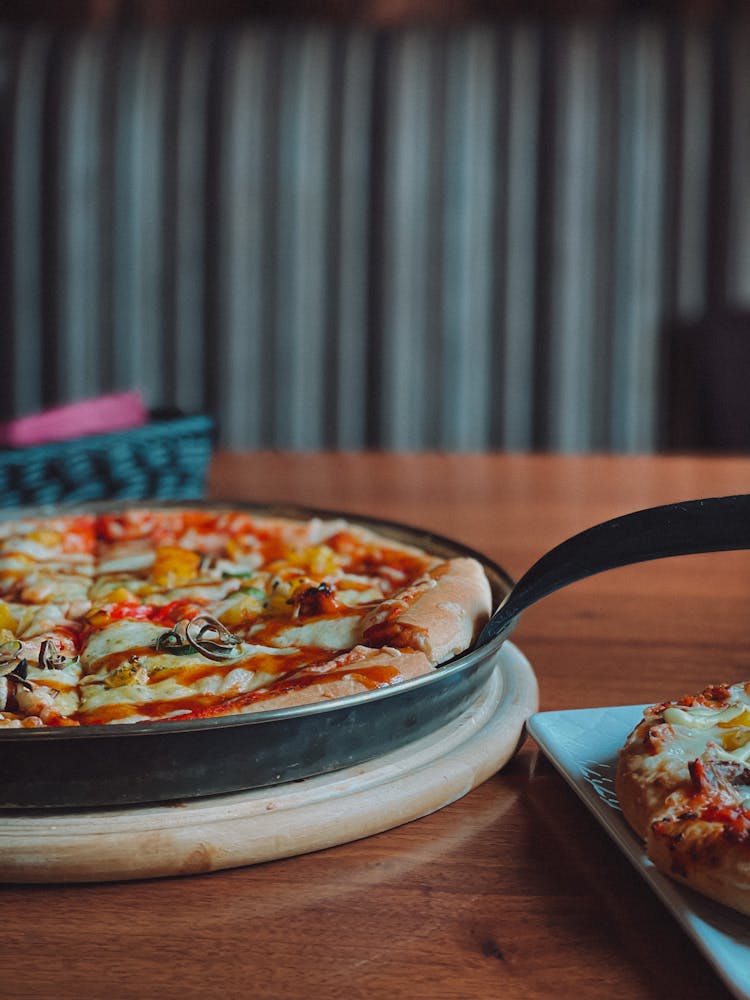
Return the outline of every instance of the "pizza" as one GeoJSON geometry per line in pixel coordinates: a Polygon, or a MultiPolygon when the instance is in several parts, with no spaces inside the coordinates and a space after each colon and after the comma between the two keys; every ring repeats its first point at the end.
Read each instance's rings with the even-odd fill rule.
{"type": "Polygon", "coordinates": [[[200,718],[281,709],[371,691],[426,674],[471,646],[491,610],[491,589],[480,562],[469,556],[446,559],[344,519],[270,517],[232,509],[136,508],[119,511],[0,521],[0,727],[81,726],[200,718]]]}
{"type": "Polygon", "coordinates": [[[710,686],[699,694],[649,708],[619,753],[615,787],[624,816],[635,832],[645,841],[647,854],[659,870],[680,882],[743,913],[750,914],[750,682],[710,686]]]}

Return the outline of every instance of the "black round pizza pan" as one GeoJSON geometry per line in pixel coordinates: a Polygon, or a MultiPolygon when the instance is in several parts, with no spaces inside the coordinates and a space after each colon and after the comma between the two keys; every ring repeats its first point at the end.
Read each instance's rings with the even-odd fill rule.
{"type": "MultiPolygon", "coordinates": [[[[41,729],[0,729],[0,809],[73,808],[140,804],[216,795],[303,779],[354,765],[402,747],[429,734],[454,719],[472,704],[492,674],[500,644],[498,639],[468,651],[432,673],[389,688],[322,703],[243,716],[228,716],[209,719],[41,729]]],[[[243,509],[257,514],[296,518],[344,518],[446,558],[469,555],[479,560],[488,576],[496,606],[509,591],[513,581],[502,568],[479,553],[445,537],[397,523],[339,512],[293,506],[219,502],[195,504],[128,504],[149,508],[200,506],[209,509],[243,509]]],[[[39,508],[10,512],[3,517],[44,516],[123,510],[125,504],[92,504],[84,508],[39,508]]]]}

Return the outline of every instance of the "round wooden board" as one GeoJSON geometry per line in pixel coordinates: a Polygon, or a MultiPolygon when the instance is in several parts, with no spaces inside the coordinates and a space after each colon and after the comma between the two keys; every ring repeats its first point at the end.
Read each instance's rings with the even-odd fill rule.
{"type": "Polygon", "coordinates": [[[506,642],[498,654],[496,669],[474,705],[453,722],[405,748],[351,768],[289,784],[214,797],[148,806],[36,812],[0,811],[0,882],[71,882],[108,881],[193,874],[263,862],[327,848],[378,833],[431,813],[458,799],[499,770],[513,756],[522,738],[525,721],[538,707],[537,683],[530,664],[516,647],[506,642]]]}

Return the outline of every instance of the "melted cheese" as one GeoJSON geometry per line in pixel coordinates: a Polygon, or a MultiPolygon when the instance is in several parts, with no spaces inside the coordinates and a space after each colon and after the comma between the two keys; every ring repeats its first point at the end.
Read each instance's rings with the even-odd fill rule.
{"type": "Polygon", "coordinates": [[[322,618],[299,624],[291,624],[279,630],[275,634],[268,637],[267,641],[271,646],[284,647],[313,647],[331,650],[349,649],[358,643],[361,635],[361,625],[362,617],[360,613],[355,612],[335,618],[322,618]]]}
{"type": "Polygon", "coordinates": [[[83,722],[127,722],[212,710],[225,699],[244,696],[304,670],[326,670],[332,655],[356,646],[361,639],[363,617],[403,585],[412,586],[435,561],[421,550],[393,542],[342,520],[255,519],[246,514],[182,511],[178,509],[87,518],[26,520],[0,524],[0,593],[6,596],[8,615],[4,636],[20,639],[27,662],[27,686],[0,678],[9,706],[0,724],[16,724],[16,706],[26,725],[38,725],[64,715],[83,722]],[[196,604],[214,617],[228,616],[227,624],[240,641],[229,657],[216,660],[190,648],[184,654],[157,648],[157,642],[171,627],[148,620],[159,612],[138,607],[142,619],[110,619],[109,614],[127,613],[130,602],[156,609],[176,602],[174,611],[163,616],[166,623],[194,613],[196,604]],[[155,548],[175,545],[201,557],[189,579],[161,579],[153,572],[155,548]],[[331,613],[308,618],[295,598],[298,589],[324,584],[331,588],[331,613]],[[36,661],[45,638],[70,661],[62,670],[39,668],[36,661]],[[351,555],[345,542],[340,551],[324,543],[342,531],[356,540],[351,555]],[[89,610],[109,604],[123,607],[91,616],[89,610]]]}
{"type": "Polygon", "coordinates": [[[119,556],[115,555],[101,560],[98,567],[98,574],[123,574],[149,570],[155,561],[155,554],[153,550],[131,552],[119,556]]]}
{"type": "Polygon", "coordinates": [[[246,668],[235,668],[228,674],[212,673],[193,681],[188,685],[181,682],[179,675],[160,680],[153,680],[147,684],[137,684],[109,687],[94,677],[87,677],[82,686],[82,710],[86,713],[112,704],[145,705],[160,702],[188,699],[207,694],[227,697],[252,691],[273,680],[276,675],[246,668]]]}
{"type": "Polygon", "coordinates": [[[698,705],[686,707],[680,706],[671,706],[663,712],[664,721],[672,725],[682,725],[694,729],[710,729],[719,724],[740,715],[742,708],[735,703],[723,709],[716,709],[698,705]]]}
{"type": "Polygon", "coordinates": [[[64,552],[60,546],[48,546],[29,537],[8,539],[2,547],[0,558],[0,567],[4,566],[6,561],[15,559],[22,563],[25,557],[35,562],[54,563],[69,566],[80,566],[93,572],[94,559],[92,554],[84,552],[64,552]]]}
{"type": "MultiPolygon", "coordinates": [[[[663,719],[679,733],[681,746],[678,753],[688,759],[701,756],[709,742],[713,745],[721,758],[743,764],[750,758],[750,701],[743,685],[739,684],[730,688],[731,703],[720,707],[715,707],[698,704],[687,705],[671,705],[663,711],[663,719]]],[[[678,751],[676,746],[670,748],[674,754],[678,751]]]]}
{"type": "Polygon", "coordinates": [[[167,630],[164,626],[156,625],[148,621],[119,620],[112,623],[91,635],[81,655],[81,661],[87,673],[94,671],[98,661],[111,654],[137,648],[154,646],[159,637],[167,630]]]}
{"type": "Polygon", "coordinates": [[[20,578],[21,587],[18,595],[23,603],[38,604],[51,602],[58,603],[68,603],[82,601],[86,601],[91,580],[83,574],[77,573],[57,573],[45,568],[26,573],[20,578]]]}
{"type": "MultiPolygon", "coordinates": [[[[38,605],[24,605],[10,602],[9,607],[17,623],[15,634],[22,639],[29,639],[45,635],[68,621],[67,610],[59,605],[54,603],[38,605]]],[[[84,614],[87,609],[84,605],[84,614]]]]}
{"type": "Polygon", "coordinates": [[[80,705],[79,686],[81,671],[80,662],[75,658],[62,669],[49,670],[29,665],[27,672],[27,680],[32,683],[32,690],[19,689],[16,696],[20,707],[29,714],[44,716],[47,712],[67,718],[75,714],[80,705]]]}

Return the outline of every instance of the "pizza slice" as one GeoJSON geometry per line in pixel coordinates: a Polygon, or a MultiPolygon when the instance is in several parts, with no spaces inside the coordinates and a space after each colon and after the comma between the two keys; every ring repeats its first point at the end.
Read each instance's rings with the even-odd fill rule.
{"type": "Polygon", "coordinates": [[[0,524],[0,597],[26,604],[86,602],[95,567],[95,520],[91,517],[82,516],[48,520],[36,519],[0,524]]]}
{"type": "Polygon", "coordinates": [[[85,641],[81,655],[82,669],[80,719],[85,725],[195,716],[222,705],[233,698],[268,684],[308,663],[330,658],[329,650],[266,647],[238,637],[199,606],[182,604],[165,608],[139,606],[119,608],[115,617],[105,624],[100,619],[85,641]]]}
{"type": "Polygon", "coordinates": [[[470,646],[487,620],[491,610],[491,593],[489,584],[480,564],[472,558],[457,558],[437,565],[391,598],[379,603],[362,621],[362,641],[369,645],[413,649],[423,652],[433,664],[441,663],[463,651],[470,646]]]}
{"type": "Polygon", "coordinates": [[[390,686],[432,672],[434,668],[423,653],[384,648],[376,650],[361,645],[319,664],[309,664],[247,694],[230,700],[222,706],[222,713],[242,714],[261,711],[281,710],[319,702],[325,702],[390,686]]]}
{"type": "Polygon", "coordinates": [[[38,606],[7,604],[0,602],[0,725],[20,724],[19,719],[26,725],[68,725],[79,709],[79,685],[81,674],[79,652],[82,627],[79,621],[70,614],[70,608],[49,603],[38,606]]]}
{"type": "Polygon", "coordinates": [[[708,896],[750,915],[750,701],[750,683],[712,686],[697,694],[646,709],[643,719],[628,738],[619,755],[615,787],[626,820],[645,842],[648,855],[660,871],[708,896]]]}

